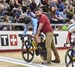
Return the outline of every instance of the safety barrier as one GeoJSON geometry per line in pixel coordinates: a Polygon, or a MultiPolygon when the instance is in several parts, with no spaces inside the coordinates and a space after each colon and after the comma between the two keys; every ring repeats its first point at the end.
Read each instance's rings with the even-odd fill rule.
{"type": "MultiPolygon", "coordinates": [[[[9,23],[5,22],[0,22],[0,25],[9,25],[10,27],[10,31],[12,28],[12,26],[25,26],[25,24],[23,23],[13,23],[7,22],[9,23]]],[[[58,25],[59,26],[69,25],[71,24],[53,24],[51,25],[54,26],[55,29],[58,25]]],[[[29,28],[32,28],[33,26],[29,24],[29,28]]]]}

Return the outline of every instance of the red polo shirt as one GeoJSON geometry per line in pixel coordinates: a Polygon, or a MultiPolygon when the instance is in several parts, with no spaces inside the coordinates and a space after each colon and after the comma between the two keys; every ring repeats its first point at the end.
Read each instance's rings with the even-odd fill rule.
{"type": "Polygon", "coordinates": [[[40,18],[39,19],[39,25],[40,23],[44,24],[42,30],[40,31],[46,34],[48,32],[52,32],[53,30],[52,26],[51,25],[50,21],[46,15],[45,14],[41,14],[40,18]]]}

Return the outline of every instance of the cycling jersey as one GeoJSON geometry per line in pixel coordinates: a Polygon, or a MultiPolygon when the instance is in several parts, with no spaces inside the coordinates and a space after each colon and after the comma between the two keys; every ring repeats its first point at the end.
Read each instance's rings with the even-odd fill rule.
{"type": "MultiPolygon", "coordinates": [[[[33,32],[32,33],[33,35],[37,33],[36,32],[38,24],[38,20],[35,18],[31,18],[32,22],[31,20],[31,23],[33,27],[33,32]]],[[[25,25],[23,35],[26,35],[28,30],[28,25],[25,25]]]]}

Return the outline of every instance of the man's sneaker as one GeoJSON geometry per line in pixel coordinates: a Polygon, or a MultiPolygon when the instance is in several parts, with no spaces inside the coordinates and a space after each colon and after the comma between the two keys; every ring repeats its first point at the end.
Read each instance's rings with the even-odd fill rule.
{"type": "Polygon", "coordinates": [[[46,61],[45,61],[41,63],[47,65],[48,64],[52,64],[50,62],[46,61]]]}
{"type": "Polygon", "coordinates": [[[60,63],[60,60],[53,60],[50,62],[56,63],[60,63]]]}

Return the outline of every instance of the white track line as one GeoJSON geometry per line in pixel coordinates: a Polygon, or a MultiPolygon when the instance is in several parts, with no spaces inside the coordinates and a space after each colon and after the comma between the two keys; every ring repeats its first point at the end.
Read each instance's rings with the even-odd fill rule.
{"type": "Polygon", "coordinates": [[[28,63],[24,61],[11,58],[5,57],[0,56],[0,61],[2,61],[12,63],[18,64],[30,67],[51,67],[53,66],[48,66],[39,64],[29,63],[28,63]]]}

